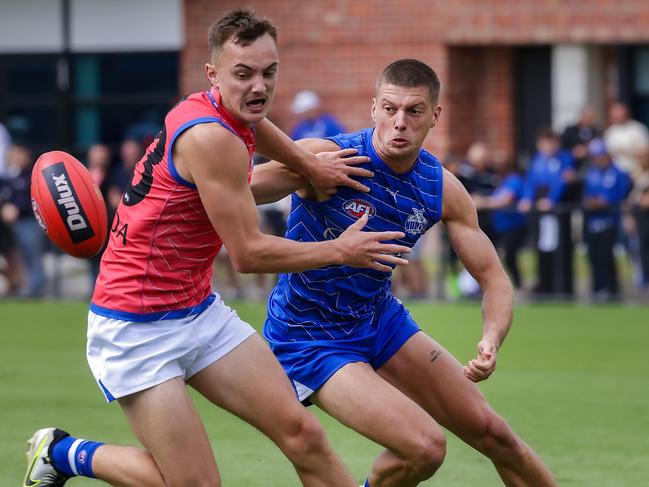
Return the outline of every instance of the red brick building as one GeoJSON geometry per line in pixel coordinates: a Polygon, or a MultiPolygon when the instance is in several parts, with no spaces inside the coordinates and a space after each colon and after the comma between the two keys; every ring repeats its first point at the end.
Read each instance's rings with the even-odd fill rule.
{"type": "Polygon", "coordinates": [[[603,115],[607,103],[616,98],[629,102],[637,118],[649,123],[649,0],[416,0],[389,2],[373,0],[333,0],[311,1],[269,0],[243,3],[230,0],[186,0],[184,5],[186,42],[181,58],[180,92],[188,92],[205,87],[202,66],[206,59],[206,35],[209,25],[224,11],[245,5],[272,19],[279,26],[281,67],[280,83],[272,115],[283,128],[289,129],[294,119],[288,108],[295,93],[306,88],[318,91],[327,109],[344,121],[350,130],[370,125],[369,111],[374,78],[386,64],[400,57],[415,57],[432,65],[442,81],[442,123],[431,135],[428,146],[439,154],[461,154],[473,140],[483,140],[498,150],[514,155],[528,149],[539,125],[551,125],[559,130],[574,119],[585,103],[594,103],[603,115]]]}

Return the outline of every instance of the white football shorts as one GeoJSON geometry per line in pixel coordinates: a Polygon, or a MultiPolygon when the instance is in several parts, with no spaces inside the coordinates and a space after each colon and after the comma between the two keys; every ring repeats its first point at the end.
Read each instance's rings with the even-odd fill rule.
{"type": "Polygon", "coordinates": [[[239,318],[235,311],[225,305],[218,295],[213,303],[201,313],[181,318],[146,322],[134,322],[105,317],[90,311],[88,316],[87,349],[87,359],[94,377],[108,402],[124,396],[150,388],[176,377],[182,377],[186,380],[230,352],[256,332],[250,325],[239,318]]]}

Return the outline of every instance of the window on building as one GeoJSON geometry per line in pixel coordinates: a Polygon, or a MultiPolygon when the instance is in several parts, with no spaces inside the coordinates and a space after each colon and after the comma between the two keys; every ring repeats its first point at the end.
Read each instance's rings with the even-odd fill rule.
{"type": "Polygon", "coordinates": [[[53,149],[63,149],[81,155],[93,143],[102,142],[116,148],[125,137],[134,137],[146,142],[159,130],[166,113],[178,98],[178,52],[136,53],[73,54],[67,60],[58,55],[28,56],[0,56],[0,121],[5,122],[15,140],[28,145],[37,153],[53,149]]]}

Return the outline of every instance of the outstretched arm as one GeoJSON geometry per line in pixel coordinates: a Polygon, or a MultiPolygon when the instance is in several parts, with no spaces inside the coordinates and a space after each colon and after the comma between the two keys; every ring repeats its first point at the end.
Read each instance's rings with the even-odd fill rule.
{"type": "Polygon", "coordinates": [[[202,124],[189,129],[177,139],[174,151],[174,159],[178,171],[183,178],[196,184],[204,207],[213,226],[228,250],[234,266],[240,272],[294,272],[334,264],[344,264],[387,271],[392,269],[383,263],[401,264],[407,262],[390,254],[409,250],[401,245],[383,244],[382,241],[403,238],[402,232],[361,232],[368,216],[359,220],[336,239],[330,241],[302,243],[261,233],[255,202],[247,180],[248,172],[248,153],[241,141],[221,126],[216,124],[202,124]],[[220,150],[213,150],[216,144],[220,150]]]}
{"type": "Polygon", "coordinates": [[[254,166],[250,185],[256,205],[260,205],[277,201],[308,184],[308,181],[299,173],[276,161],[268,161],[270,162],[254,166]]]}
{"type": "Polygon", "coordinates": [[[465,375],[474,382],[486,379],[495,369],[497,352],[509,330],[512,321],[513,291],[508,277],[503,269],[493,245],[479,227],[476,210],[471,198],[459,181],[444,169],[444,185],[442,218],[448,230],[449,238],[453,248],[470,274],[477,280],[483,291],[482,309],[483,317],[483,334],[478,346],[477,358],[471,360],[465,368],[465,375]]]}
{"type": "Polygon", "coordinates": [[[357,169],[338,158],[323,159],[316,157],[315,151],[311,151],[303,145],[294,142],[268,119],[264,119],[256,124],[255,129],[256,150],[270,159],[278,161],[288,166],[307,178],[314,187],[327,194],[333,194],[337,186],[348,186],[359,191],[368,192],[369,188],[350,177],[358,174],[357,169]]]}
{"type": "MultiPolygon", "coordinates": [[[[298,172],[277,161],[270,162],[256,166],[253,171],[251,182],[251,187],[256,203],[261,204],[277,201],[287,195],[299,189],[310,185],[309,181],[298,172]]],[[[296,144],[316,157],[319,164],[323,166],[340,164],[348,167],[349,171],[348,175],[353,175],[365,177],[373,177],[371,171],[353,166],[370,161],[366,156],[355,156],[357,149],[340,150],[336,143],[323,139],[303,139],[296,142],[296,144]]]]}

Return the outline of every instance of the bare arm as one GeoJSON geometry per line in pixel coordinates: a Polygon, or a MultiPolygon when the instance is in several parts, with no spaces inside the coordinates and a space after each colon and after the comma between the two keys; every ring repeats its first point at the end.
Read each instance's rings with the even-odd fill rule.
{"type": "Polygon", "coordinates": [[[304,176],[318,189],[328,194],[333,194],[337,186],[348,186],[359,191],[366,192],[370,189],[349,177],[358,174],[357,168],[351,166],[338,158],[333,158],[322,160],[315,156],[315,152],[308,150],[305,146],[294,142],[268,119],[264,119],[256,124],[255,130],[256,150],[270,159],[281,162],[304,176]]]}
{"type": "MultiPolygon", "coordinates": [[[[257,166],[254,169],[251,181],[251,187],[256,203],[261,204],[276,201],[297,190],[309,186],[309,181],[300,174],[277,161],[271,162],[257,166]]],[[[372,171],[352,166],[362,163],[368,162],[369,158],[362,156],[353,156],[357,153],[357,149],[349,149],[341,150],[334,142],[323,139],[304,139],[296,142],[296,144],[310,153],[314,153],[320,165],[340,164],[347,165],[351,170],[349,175],[356,175],[366,177],[373,177],[372,171]]]]}
{"type": "Polygon", "coordinates": [[[239,139],[217,124],[202,124],[189,129],[180,136],[176,143],[174,154],[174,160],[181,176],[196,184],[203,204],[212,224],[226,246],[236,269],[241,272],[294,272],[334,264],[341,264],[385,270],[391,269],[377,261],[399,264],[404,260],[384,253],[401,252],[404,247],[399,245],[382,244],[381,241],[401,238],[401,232],[361,232],[367,217],[361,219],[347,229],[338,239],[322,242],[300,243],[262,233],[259,229],[259,222],[254,199],[247,181],[248,155],[246,148],[239,139]],[[214,151],[215,144],[220,148],[214,151]]]}
{"type": "Polygon", "coordinates": [[[482,309],[483,319],[483,334],[478,346],[478,356],[465,367],[465,375],[476,382],[487,378],[495,370],[496,354],[509,330],[512,322],[513,292],[510,281],[503,269],[493,245],[479,227],[475,207],[467,192],[455,177],[445,170],[444,175],[443,207],[442,218],[447,228],[451,244],[466,268],[479,283],[483,291],[482,309]]]}
{"type": "Polygon", "coordinates": [[[254,199],[257,205],[274,202],[279,200],[309,183],[301,174],[274,160],[266,163],[255,166],[253,170],[250,186],[254,199]]]}

